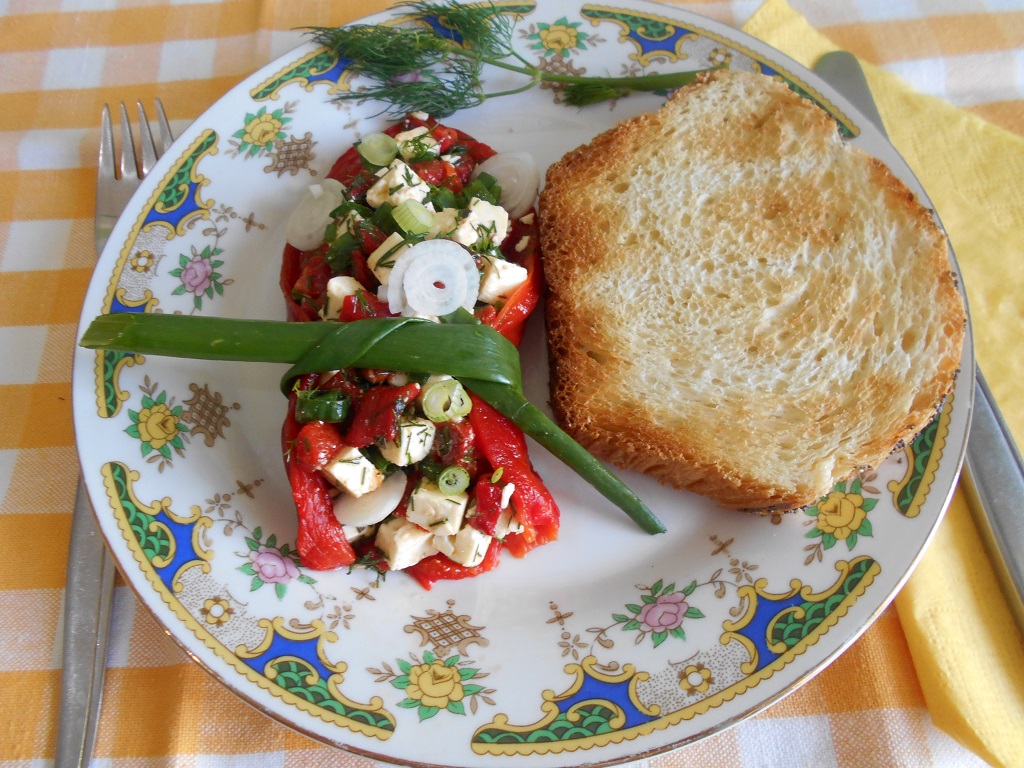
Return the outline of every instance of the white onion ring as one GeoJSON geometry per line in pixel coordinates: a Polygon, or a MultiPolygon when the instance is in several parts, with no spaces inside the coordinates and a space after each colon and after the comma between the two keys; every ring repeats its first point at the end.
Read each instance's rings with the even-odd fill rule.
{"type": "Polygon", "coordinates": [[[473,170],[473,176],[486,172],[495,178],[501,187],[500,205],[507,210],[511,218],[518,218],[526,214],[534,204],[538,193],[540,178],[539,170],[532,156],[525,152],[509,152],[495,154],[481,163],[473,170]]]}
{"type": "Polygon", "coordinates": [[[439,316],[448,314],[461,306],[472,311],[479,293],[480,275],[472,256],[464,247],[450,240],[432,239],[415,244],[402,253],[396,261],[387,285],[387,297],[390,311],[408,316],[419,315],[439,316]]]}
{"type": "Polygon", "coordinates": [[[345,493],[340,494],[334,501],[333,510],[338,521],[344,525],[360,527],[379,523],[398,507],[403,497],[406,486],[406,476],[401,472],[394,472],[376,490],[358,497],[345,493]]]}
{"type": "Polygon", "coordinates": [[[324,179],[308,188],[288,220],[286,228],[286,239],[289,244],[302,251],[312,250],[322,245],[326,228],[331,222],[331,212],[344,202],[344,186],[335,179],[324,179]]]}

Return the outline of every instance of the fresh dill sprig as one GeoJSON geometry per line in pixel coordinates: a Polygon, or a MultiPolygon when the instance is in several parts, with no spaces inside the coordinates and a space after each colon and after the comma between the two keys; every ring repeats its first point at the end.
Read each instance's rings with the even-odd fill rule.
{"type": "Polygon", "coordinates": [[[394,6],[409,10],[403,19],[413,26],[364,25],[304,28],[315,42],[347,60],[347,69],[372,81],[367,85],[338,95],[341,100],[377,99],[389,105],[388,111],[397,116],[420,110],[442,119],[456,111],[482,104],[486,99],[525,91],[545,81],[562,85],[566,102],[577,107],[617,98],[630,91],[663,91],[692,83],[698,71],[631,77],[599,77],[562,74],[544,71],[517,53],[512,44],[515,18],[492,3],[461,4],[452,0],[412,0],[394,6]],[[522,86],[499,92],[485,93],[480,75],[485,64],[523,75],[526,79],[522,86]],[[439,30],[427,22],[435,20],[439,30]]]}

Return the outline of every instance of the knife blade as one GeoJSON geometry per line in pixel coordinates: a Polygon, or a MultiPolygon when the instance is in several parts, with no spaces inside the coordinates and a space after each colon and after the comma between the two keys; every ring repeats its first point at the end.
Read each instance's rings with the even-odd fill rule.
{"type": "MultiPolygon", "coordinates": [[[[1024,634],[1024,462],[980,369],[974,366],[974,405],[961,480],[970,508],[1018,629],[1024,634]]],[[[814,71],[847,99],[887,137],[884,125],[859,62],[853,54],[845,51],[835,51],[823,55],[814,66],[814,71]]]]}

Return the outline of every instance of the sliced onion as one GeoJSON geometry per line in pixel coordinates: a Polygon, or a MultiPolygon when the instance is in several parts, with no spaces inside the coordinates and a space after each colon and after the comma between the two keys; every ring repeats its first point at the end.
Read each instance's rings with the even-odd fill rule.
{"type": "Polygon", "coordinates": [[[406,486],[406,475],[398,470],[388,477],[376,490],[358,497],[344,492],[335,499],[333,507],[334,514],[340,523],[345,526],[361,527],[379,523],[398,507],[403,497],[406,486]]]}
{"type": "Polygon", "coordinates": [[[525,152],[497,153],[479,164],[474,170],[474,176],[480,173],[487,173],[496,179],[501,188],[501,198],[499,202],[512,218],[518,218],[526,214],[533,205],[538,193],[540,178],[539,170],[532,156],[525,152]]]}
{"type": "Polygon", "coordinates": [[[472,311],[479,293],[480,275],[472,256],[464,247],[450,240],[432,239],[413,245],[401,254],[395,263],[388,281],[387,296],[390,311],[408,316],[417,315],[441,316],[454,311],[461,306],[472,311]]]}
{"type": "Polygon", "coordinates": [[[325,179],[310,186],[289,218],[286,229],[286,238],[288,243],[299,250],[306,251],[315,249],[323,243],[326,228],[331,222],[331,212],[345,201],[344,186],[335,179],[325,179]]]}

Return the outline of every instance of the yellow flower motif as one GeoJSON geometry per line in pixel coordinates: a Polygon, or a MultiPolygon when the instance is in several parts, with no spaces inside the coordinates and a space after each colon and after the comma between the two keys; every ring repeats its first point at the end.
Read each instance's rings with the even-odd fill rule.
{"type": "Polygon", "coordinates": [[[685,693],[689,694],[706,692],[714,682],[711,671],[701,663],[689,665],[679,674],[679,686],[685,693]]]}
{"type": "Polygon", "coordinates": [[[178,426],[178,419],[165,404],[158,403],[150,407],[142,409],[139,413],[138,426],[141,439],[151,445],[153,449],[158,450],[177,436],[179,431],[178,426]]]}
{"type": "Polygon", "coordinates": [[[409,684],[405,691],[409,698],[417,701],[423,706],[445,709],[449,703],[461,701],[465,695],[458,668],[445,666],[439,659],[429,664],[421,664],[411,669],[408,675],[409,684]]]}
{"type": "Polygon", "coordinates": [[[233,610],[226,599],[218,597],[214,597],[206,600],[200,612],[206,622],[214,626],[226,624],[233,614],[233,610]]]}
{"type": "Polygon", "coordinates": [[[723,48],[719,47],[712,50],[709,55],[709,61],[712,66],[723,66],[729,64],[732,59],[732,52],[727,48],[723,48]]]}
{"type": "Polygon", "coordinates": [[[866,512],[863,507],[864,501],[863,495],[833,491],[818,505],[817,526],[823,533],[832,534],[837,540],[846,540],[851,534],[859,529],[866,518],[866,512]]]}
{"type": "Polygon", "coordinates": [[[140,273],[149,271],[155,264],[155,259],[152,253],[147,250],[138,251],[131,259],[130,264],[133,270],[140,273]]]}
{"type": "Polygon", "coordinates": [[[576,47],[578,41],[577,30],[573,27],[562,24],[555,24],[543,29],[539,30],[539,36],[542,43],[548,50],[560,52],[576,47]]]}
{"type": "Polygon", "coordinates": [[[270,114],[264,114],[256,117],[245,126],[245,132],[242,138],[243,142],[257,146],[263,146],[275,140],[282,127],[282,121],[270,114]]]}

